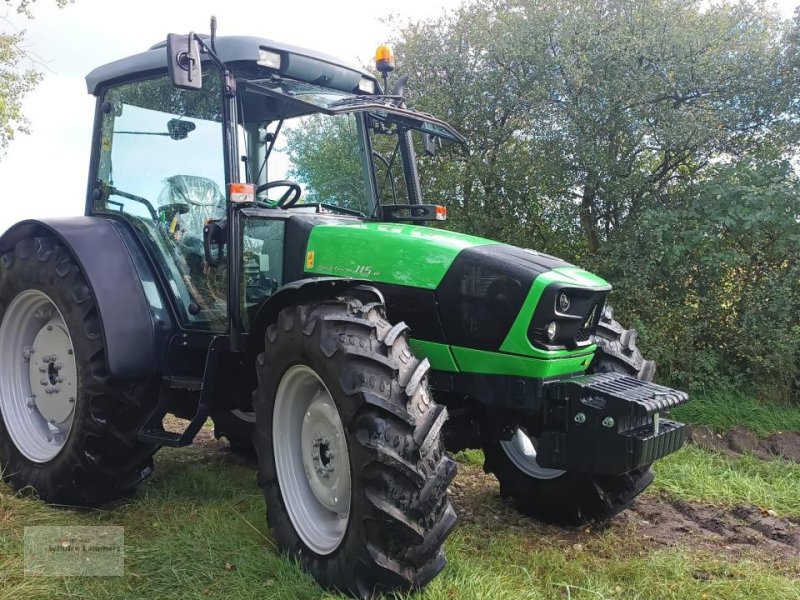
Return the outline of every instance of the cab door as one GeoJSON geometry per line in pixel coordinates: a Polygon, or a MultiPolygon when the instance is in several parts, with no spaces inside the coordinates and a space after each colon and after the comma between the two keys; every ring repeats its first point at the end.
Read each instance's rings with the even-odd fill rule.
{"type": "Polygon", "coordinates": [[[224,219],[226,212],[221,81],[215,71],[203,75],[203,88],[199,92],[176,89],[166,75],[124,83],[105,89],[101,99],[101,117],[94,200],[91,213],[102,215],[113,215],[127,220],[151,249],[168,282],[166,293],[172,296],[178,317],[184,328],[224,333],[228,328],[227,308],[228,274],[223,260],[217,268],[209,269],[204,256],[203,229],[208,222],[224,219]]]}

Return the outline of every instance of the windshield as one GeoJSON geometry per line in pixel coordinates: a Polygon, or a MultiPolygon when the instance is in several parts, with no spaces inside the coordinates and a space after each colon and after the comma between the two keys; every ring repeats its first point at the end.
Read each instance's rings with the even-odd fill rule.
{"type": "Polygon", "coordinates": [[[290,109],[291,113],[312,112],[323,112],[327,114],[340,114],[345,112],[366,111],[372,118],[386,122],[393,123],[462,144],[466,141],[458,132],[446,123],[424,113],[417,112],[401,106],[397,97],[357,95],[288,79],[275,78],[251,80],[245,82],[247,93],[254,94],[262,93],[270,97],[291,101],[293,105],[290,109]]]}
{"type": "MultiPolygon", "coordinates": [[[[369,173],[365,171],[360,150],[359,127],[354,114],[328,115],[316,113],[284,120],[279,132],[275,135],[278,123],[271,123],[263,129],[267,137],[274,135],[274,145],[266,162],[261,161],[254,181],[288,181],[298,183],[303,190],[298,205],[320,204],[328,206],[330,211],[338,208],[350,210],[366,216],[372,212],[369,173]]],[[[279,186],[262,194],[261,198],[277,201],[287,188],[279,186]]]]}
{"type": "Polygon", "coordinates": [[[248,149],[243,159],[248,182],[257,184],[257,200],[274,204],[284,204],[292,186],[301,190],[294,210],[309,210],[367,217],[380,217],[379,205],[408,204],[411,197],[400,142],[416,132],[418,142],[422,141],[421,133],[431,138],[442,138],[460,143],[463,138],[447,124],[427,115],[397,106],[397,97],[361,96],[288,79],[267,79],[239,80],[241,125],[240,130],[240,147],[248,149]]]}

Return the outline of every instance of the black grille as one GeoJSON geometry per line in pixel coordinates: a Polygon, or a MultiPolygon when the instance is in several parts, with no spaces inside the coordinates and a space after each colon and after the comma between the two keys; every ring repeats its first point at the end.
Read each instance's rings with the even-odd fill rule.
{"type": "Polygon", "coordinates": [[[580,328],[575,336],[575,342],[579,344],[588,341],[591,337],[591,330],[587,328],[580,328]]]}

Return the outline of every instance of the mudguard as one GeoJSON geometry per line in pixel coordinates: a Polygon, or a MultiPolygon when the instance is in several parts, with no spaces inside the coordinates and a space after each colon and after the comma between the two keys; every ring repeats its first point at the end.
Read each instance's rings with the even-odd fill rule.
{"type": "Polygon", "coordinates": [[[259,309],[248,334],[248,350],[257,353],[263,351],[264,335],[268,326],[276,320],[281,310],[290,306],[308,302],[332,297],[346,289],[358,287],[366,293],[375,295],[375,301],[384,302],[384,298],[380,291],[374,287],[373,282],[360,279],[332,277],[312,277],[293,281],[282,286],[265,301],[259,309]]]}
{"type": "Polygon", "coordinates": [[[129,248],[110,219],[81,216],[68,218],[21,221],[9,229],[0,237],[0,253],[10,252],[21,239],[52,234],[71,252],[89,283],[99,312],[102,325],[107,363],[112,376],[122,378],[139,378],[152,376],[155,369],[155,329],[150,307],[132,258],[132,253],[141,253],[140,248],[129,248]]]}

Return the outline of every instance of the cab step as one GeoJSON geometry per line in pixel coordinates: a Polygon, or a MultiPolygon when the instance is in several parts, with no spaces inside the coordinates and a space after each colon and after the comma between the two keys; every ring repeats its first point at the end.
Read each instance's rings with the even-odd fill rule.
{"type": "Polygon", "coordinates": [[[162,390],[158,402],[139,430],[138,437],[140,441],[160,446],[179,447],[190,445],[210,415],[214,391],[226,345],[228,341],[226,337],[218,336],[213,339],[209,347],[203,377],[199,378],[185,375],[165,375],[162,379],[162,383],[166,390],[162,390]],[[184,390],[200,392],[196,412],[183,432],[174,432],[165,430],[163,423],[165,416],[172,412],[172,397],[167,390],[184,390]]]}

